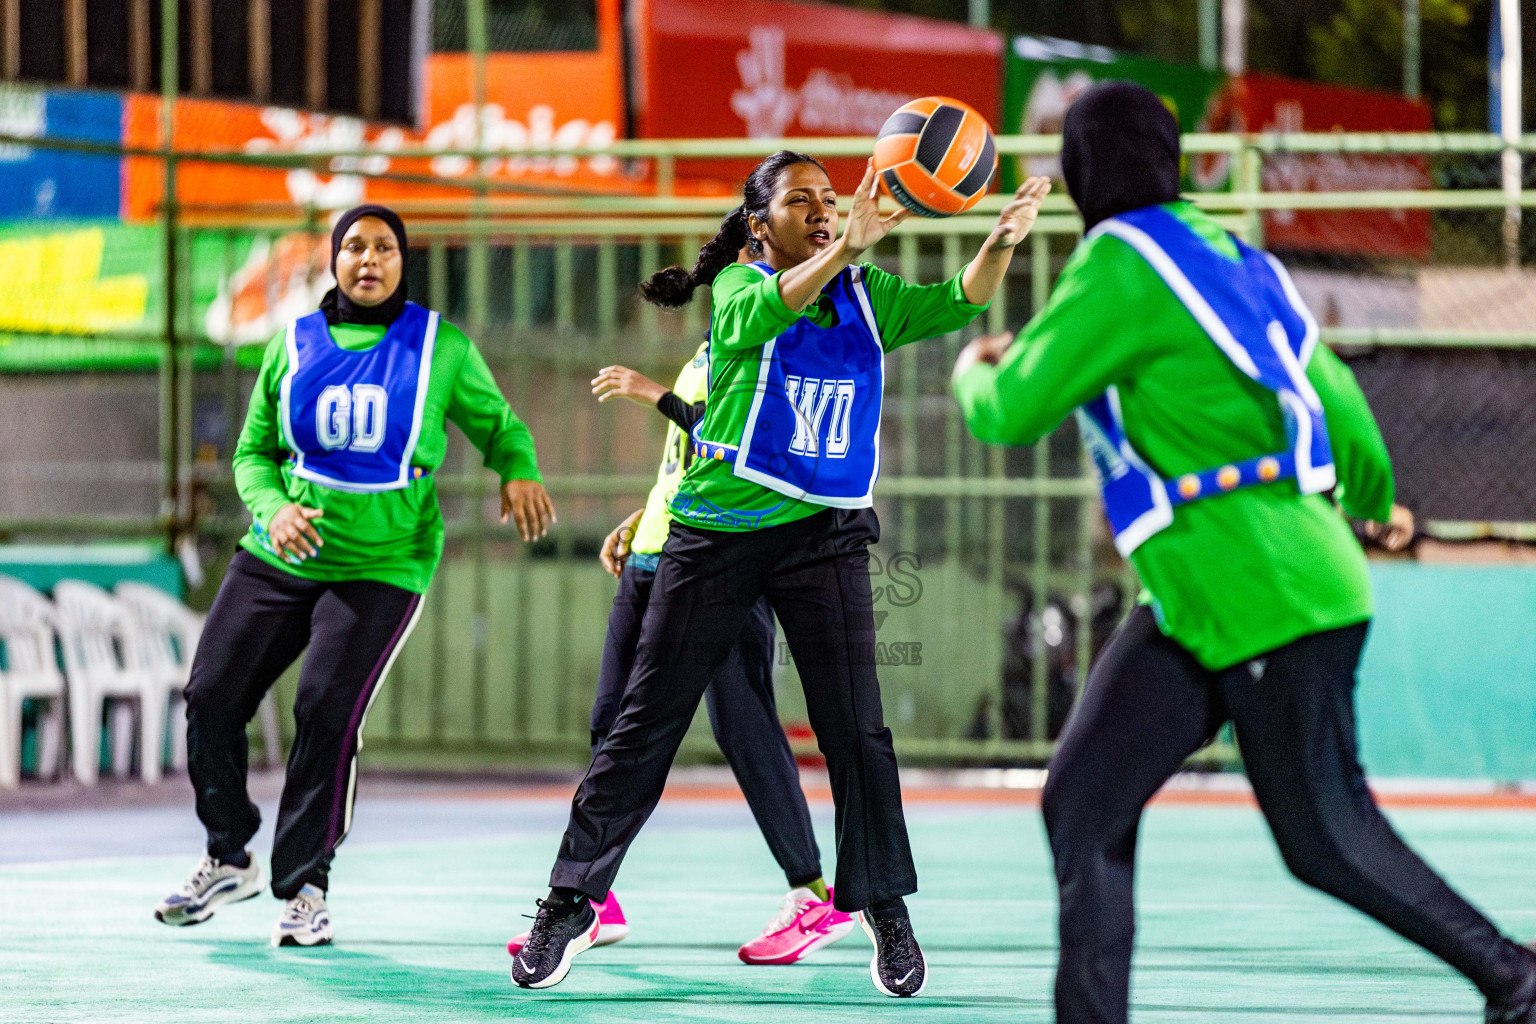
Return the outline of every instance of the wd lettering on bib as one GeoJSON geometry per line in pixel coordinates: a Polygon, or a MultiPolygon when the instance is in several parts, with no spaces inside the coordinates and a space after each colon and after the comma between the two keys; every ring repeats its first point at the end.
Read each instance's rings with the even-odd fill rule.
{"type": "Polygon", "coordinates": [[[292,322],[287,330],[288,369],[280,388],[280,420],[286,442],[294,454],[294,475],[341,490],[368,492],[405,488],[413,478],[410,463],[418,440],[439,316],[413,303],[409,303],[377,344],[363,351],[342,350],[332,339],[323,313],[315,313],[292,322]]]}
{"type": "Polygon", "coordinates": [[[788,450],[795,454],[813,457],[823,453],[830,458],[847,457],[851,440],[850,421],[857,384],[852,380],[821,380],[788,376],[784,385],[789,402],[796,409],[796,430],[788,450]],[[827,433],[823,435],[824,424],[828,424],[827,433]]]}
{"type": "MultiPolygon", "coordinates": [[[[822,290],[836,312],[836,324],[824,328],[804,316],[764,345],[753,403],[739,444],[711,442],[699,435],[703,420],[694,429],[697,456],[731,461],[733,474],[794,498],[840,508],[869,508],[880,464],[879,432],[883,389],[884,351],[859,266],[848,267],[822,290]]],[[[774,272],[761,261],[752,265],[767,277],[774,272]]]]}

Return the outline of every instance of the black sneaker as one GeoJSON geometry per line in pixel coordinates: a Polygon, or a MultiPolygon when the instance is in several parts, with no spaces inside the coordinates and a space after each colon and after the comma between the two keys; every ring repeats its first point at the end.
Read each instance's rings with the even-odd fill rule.
{"type": "Polygon", "coordinates": [[[552,894],[548,898],[537,901],[539,910],[524,946],[514,957],[510,978],[520,987],[535,989],[551,987],[565,979],[574,957],[592,946],[598,935],[599,917],[585,894],[570,901],[552,894]]]}
{"type": "Polygon", "coordinates": [[[870,963],[871,977],[877,989],[889,997],[909,997],[919,995],[926,986],[927,976],[926,960],[915,938],[909,918],[903,917],[874,920],[867,910],[859,914],[861,925],[875,947],[875,954],[870,963]]]}
{"type": "Polygon", "coordinates": [[[1485,1024],[1536,1024],[1536,952],[1528,945],[1525,950],[1531,954],[1532,972],[1515,996],[1508,1001],[1496,1004],[1490,1002],[1485,1011],[1485,1024]]]}

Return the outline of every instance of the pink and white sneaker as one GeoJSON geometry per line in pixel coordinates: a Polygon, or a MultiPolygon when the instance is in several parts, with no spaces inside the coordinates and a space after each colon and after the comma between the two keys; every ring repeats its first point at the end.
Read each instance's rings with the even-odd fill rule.
{"type": "MultiPolygon", "coordinates": [[[[604,902],[592,901],[593,908],[597,911],[599,927],[597,938],[592,942],[592,948],[614,944],[626,938],[629,933],[629,927],[622,910],[614,894],[610,892],[608,899],[604,902]]],[[[528,933],[524,932],[508,942],[507,947],[509,954],[515,957],[523,948],[528,938],[528,933]]]]}
{"type": "Polygon", "coordinates": [[[830,898],[823,903],[810,889],[800,887],[792,890],[782,899],[780,913],[770,921],[759,937],[739,948],[738,956],[744,963],[760,965],[785,965],[795,963],[821,948],[841,939],[853,931],[857,924],[856,916],[836,910],[830,898]]]}

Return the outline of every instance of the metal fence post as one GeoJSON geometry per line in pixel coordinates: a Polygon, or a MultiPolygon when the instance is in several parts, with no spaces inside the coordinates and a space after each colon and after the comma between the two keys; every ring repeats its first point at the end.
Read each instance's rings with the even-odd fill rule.
{"type": "MultiPolygon", "coordinates": [[[[909,344],[901,355],[900,371],[901,471],[905,477],[916,478],[920,473],[918,449],[919,346],[909,344]]],[[[913,234],[900,234],[898,244],[900,277],[909,282],[918,283],[920,271],[919,239],[913,234]]],[[[907,550],[917,553],[917,500],[911,497],[902,497],[901,502],[900,531],[901,543],[907,550]]]]}
{"type": "MultiPolygon", "coordinates": [[[[641,301],[639,308],[639,324],[643,342],[643,350],[648,364],[657,361],[660,353],[658,309],[650,303],[641,301]]],[[[642,281],[661,268],[659,240],[654,233],[647,233],[640,239],[639,254],[639,274],[642,281]]]]}
{"type": "MultiPolygon", "coordinates": [[[[987,518],[985,526],[987,559],[985,571],[993,607],[999,616],[993,627],[1006,636],[1008,609],[1006,588],[1009,553],[1007,529],[1008,498],[1001,496],[986,499],[987,518]]],[[[1008,309],[1008,289],[1006,277],[987,312],[987,329],[989,333],[999,333],[1005,329],[1008,309]]],[[[1007,477],[1007,448],[995,445],[986,445],[985,452],[986,475],[1000,482],[1007,477]]],[[[998,708],[995,736],[1001,737],[1003,732],[1003,709],[1007,706],[1002,686],[1002,675],[999,671],[998,708]]]]}
{"type": "Polygon", "coordinates": [[[520,234],[514,240],[512,258],[512,318],[515,332],[521,336],[531,329],[533,322],[532,300],[531,239],[520,234]]]}
{"type": "MultiPolygon", "coordinates": [[[[958,477],[963,476],[961,430],[957,407],[953,401],[946,401],[944,405],[945,475],[958,477]]],[[[964,536],[962,519],[963,511],[962,500],[956,496],[945,498],[946,548],[945,555],[947,559],[960,559],[963,555],[964,536]]],[[[960,272],[962,264],[960,236],[948,232],[942,238],[942,276],[946,280],[960,272]]],[[[958,353],[960,345],[959,331],[945,336],[942,342],[946,365],[952,365],[958,353]]]]}
{"type": "MultiPolygon", "coordinates": [[[[1249,140],[1242,147],[1239,166],[1242,191],[1254,197],[1263,191],[1263,154],[1261,149],[1249,140]]],[[[1250,205],[1247,210],[1245,230],[1247,243],[1260,249],[1264,245],[1263,213],[1257,206],[1250,205]]]]}
{"type": "Polygon", "coordinates": [[[177,236],[175,135],[174,126],[179,74],[178,57],[179,6],[176,0],[162,0],[161,90],[162,94],[161,137],[164,154],[163,238],[164,252],[164,335],[165,345],[160,384],[161,416],[161,451],[164,468],[162,518],[166,525],[168,544],[174,549],[184,519],[181,502],[179,441],[181,437],[181,372],[177,318],[177,236]]]}
{"type": "MultiPolygon", "coordinates": [[[[1032,557],[1030,579],[1031,602],[1029,624],[1031,659],[1031,701],[1030,740],[1046,741],[1049,711],[1048,670],[1042,624],[1050,589],[1050,503],[1043,493],[1037,491],[1033,499],[1032,557]]],[[[1032,315],[1038,314],[1048,300],[1050,288],[1050,236],[1043,232],[1031,234],[1032,315]]],[[[1043,485],[1050,475],[1050,435],[1036,442],[1033,452],[1033,479],[1037,485],[1043,485]]]]}
{"type": "Polygon", "coordinates": [[[448,258],[446,242],[440,237],[435,237],[431,240],[428,250],[428,304],[447,317],[450,306],[448,258]]]}
{"type": "Polygon", "coordinates": [[[1403,91],[1405,96],[1411,99],[1419,99],[1421,91],[1421,25],[1420,0],[1403,0],[1403,91]]]}
{"type": "Polygon", "coordinates": [[[555,268],[554,298],[556,329],[562,333],[569,333],[575,329],[575,313],[574,290],[575,286],[574,263],[574,247],[571,239],[562,239],[555,244],[555,268]]]}
{"type": "MultiPolygon", "coordinates": [[[[683,329],[690,348],[697,345],[707,325],[705,310],[709,305],[706,291],[684,307],[682,313],[683,329]]],[[[681,263],[685,266],[692,266],[704,242],[699,236],[690,234],[681,238],[681,263]]]]}
{"type": "MultiPolygon", "coordinates": [[[[1077,499],[1078,511],[1077,550],[1078,585],[1074,611],[1077,619],[1077,629],[1075,634],[1076,692],[1080,695],[1086,682],[1092,658],[1093,600],[1094,572],[1093,541],[1098,512],[1097,503],[1092,499],[1081,497],[1077,499]]],[[[1079,477],[1085,481],[1093,479],[1094,469],[1086,447],[1079,443],[1079,477]]]]}

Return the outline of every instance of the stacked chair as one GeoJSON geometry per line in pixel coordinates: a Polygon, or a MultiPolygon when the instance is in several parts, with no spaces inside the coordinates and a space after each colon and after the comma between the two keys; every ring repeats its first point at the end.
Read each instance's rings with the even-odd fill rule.
{"type": "Polygon", "coordinates": [[[137,650],[140,660],[139,668],[154,678],[166,694],[170,713],[170,767],[180,770],[186,767],[186,726],[185,703],[180,697],[189,680],[191,661],[201,635],[204,618],[159,588],[131,582],[116,585],[115,594],[138,624],[141,640],[137,650]]]}
{"type": "MultiPolygon", "coordinates": [[[[104,705],[114,697],[110,731],[113,774],[122,778],[131,773],[136,718],[139,775],[146,783],[160,780],[166,764],[181,770],[187,762],[185,704],[181,698],[203,627],[203,616],[158,588],[131,582],[120,583],[113,593],[84,581],[64,580],[54,586],[52,601],[24,582],[0,575],[0,789],[19,785],[23,707],[25,700],[41,701],[37,722],[37,764],[40,777],[56,776],[64,747],[66,707],[73,774],[82,784],[95,785],[99,772],[104,705]]],[[[262,702],[259,715],[269,767],[281,765],[282,744],[275,704],[270,694],[262,702]]]]}
{"type": "MultiPolygon", "coordinates": [[[[97,585],[75,580],[61,580],[53,589],[64,669],[69,686],[72,754],[76,779],[89,786],[97,781],[102,717],[107,698],[138,698],[140,773],[146,783],[161,779],[169,690],[165,677],[144,666],[152,660],[145,648],[147,641],[129,608],[97,585]]],[[[131,749],[126,727],[126,710],[114,714],[113,743],[114,775],[127,776],[131,749]]]]}
{"type": "Polygon", "coordinates": [[[37,722],[39,775],[50,778],[56,773],[63,745],[65,677],[59,670],[55,649],[55,609],[50,601],[27,584],[6,576],[0,576],[0,643],[4,656],[0,669],[0,788],[15,788],[20,778],[23,701],[30,698],[48,701],[37,722]]]}

